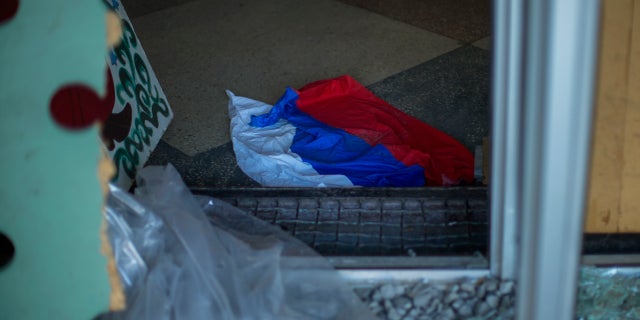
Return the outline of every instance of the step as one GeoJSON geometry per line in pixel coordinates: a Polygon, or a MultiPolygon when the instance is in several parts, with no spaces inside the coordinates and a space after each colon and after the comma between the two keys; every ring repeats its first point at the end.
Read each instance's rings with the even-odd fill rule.
{"type": "Polygon", "coordinates": [[[451,187],[444,188],[192,188],[193,193],[218,198],[242,209],[261,219],[277,225],[325,256],[414,256],[486,254],[489,241],[487,187],[451,187]]]}

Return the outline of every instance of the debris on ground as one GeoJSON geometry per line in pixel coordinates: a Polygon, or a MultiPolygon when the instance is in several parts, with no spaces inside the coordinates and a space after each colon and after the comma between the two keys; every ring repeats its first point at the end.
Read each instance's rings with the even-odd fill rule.
{"type": "Polygon", "coordinates": [[[427,280],[423,282],[403,283],[382,283],[375,286],[355,288],[356,293],[380,319],[396,320],[403,319],[407,320],[434,319],[501,319],[506,320],[515,318],[515,283],[511,280],[501,280],[491,277],[474,279],[462,279],[450,282],[431,282],[427,280]]]}

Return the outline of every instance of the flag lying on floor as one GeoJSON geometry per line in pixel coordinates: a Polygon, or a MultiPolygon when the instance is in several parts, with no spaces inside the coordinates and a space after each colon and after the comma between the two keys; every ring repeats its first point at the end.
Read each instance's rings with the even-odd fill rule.
{"type": "Polygon", "coordinates": [[[249,176],[265,186],[313,187],[366,186],[381,186],[395,187],[455,185],[462,183],[472,183],[474,175],[473,156],[462,144],[444,133],[400,111],[379,98],[348,75],[337,78],[312,83],[299,90],[289,88],[276,104],[272,106],[255,100],[236,96],[228,90],[232,141],[239,167],[249,176]]]}

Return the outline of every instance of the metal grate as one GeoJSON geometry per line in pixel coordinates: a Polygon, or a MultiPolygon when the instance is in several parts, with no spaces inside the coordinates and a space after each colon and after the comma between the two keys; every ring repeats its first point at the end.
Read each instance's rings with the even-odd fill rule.
{"type": "Polygon", "coordinates": [[[322,254],[337,256],[375,256],[471,254],[478,252],[486,254],[488,235],[487,189],[483,187],[462,188],[376,189],[355,188],[347,189],[275,189],[271,188],[243,189],[193,189],[194,193],[213,196],[245,210],[261,219],[278,225],[322,254]]]}

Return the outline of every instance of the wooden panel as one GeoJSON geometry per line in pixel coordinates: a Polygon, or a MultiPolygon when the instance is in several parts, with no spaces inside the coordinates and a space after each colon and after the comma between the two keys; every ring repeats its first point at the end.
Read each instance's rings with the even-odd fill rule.
{"type": "Polygon", "coordinates": [[[640,1],[634,1],[632,31],[630,39],[630,48],[628,72],[627,91],[627,112],[625,132],[625,138],[621,201],[621,214],[618,228],[620,232],[640,232],[640,1]]]}
{"type": "Polygon", "coordinates": [[[640,151],[640,107],[631,100],[631,95],[638,95],[638,61],[631,61],[632,49],[636,54],[640,43],[638,28],[640,21],[640,0],[604,0],[603,5],[599,66],[598,89],[596,100],[596,116],[594,124],[594,133],[590,188],[586,232],[640,232],[640,220],[637,213],[640,205],[640,151]]]}

